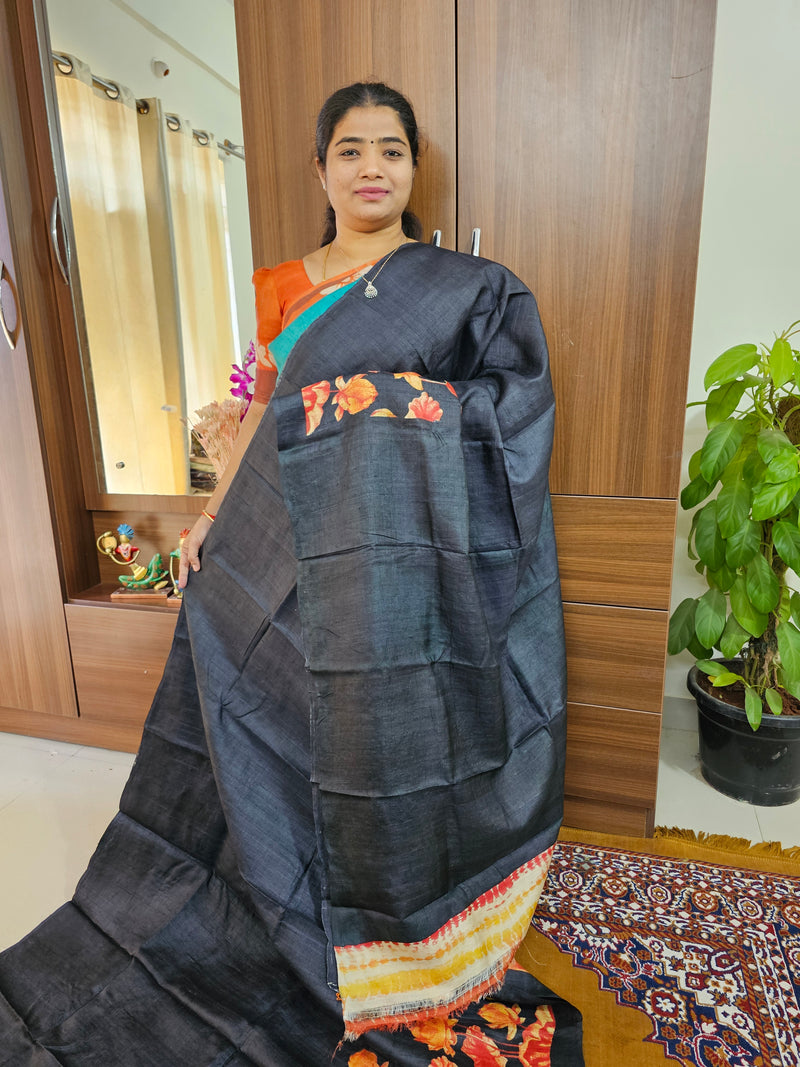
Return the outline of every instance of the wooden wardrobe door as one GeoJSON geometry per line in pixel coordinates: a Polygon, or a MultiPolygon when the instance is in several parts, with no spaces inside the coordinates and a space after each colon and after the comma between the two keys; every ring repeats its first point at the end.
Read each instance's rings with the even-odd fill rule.
{"type": "Polygon", "coordinates": [[[472,227],[482,228],[481,253],[504,263],[521,276],[538,298],[549,344],[559,413],[550,486],[558,494],[675,498],[678,492],[707,132],[715,11],[712,0],[458,0],[458,182],[459,248],[467,250],[472,227]]]}
{"type": "Polygon", "coordinates": [[[0,707],[55,715],[76,716],[77,711],[63,603],[39,433],[12,250],[2,166],[5,160],[0,150],[0,259],[2,263],[0,294],[5,331],[0,331],[0,563],[0,707]]]}
{"type": "Polygon", "coordinates": [[[421,217],[426,241],[437,227],[443,231],[442,244],[455,246],[455,0],[288,0],[235,0],[240,76],[254,263],[263,266],[302,256],[318,246],[326,201],[314,168],[314,125],[319,108],[332,91],[355,81],[380,79],[410,98],[429,145],[420,160],[411,207],[421,217]]]}

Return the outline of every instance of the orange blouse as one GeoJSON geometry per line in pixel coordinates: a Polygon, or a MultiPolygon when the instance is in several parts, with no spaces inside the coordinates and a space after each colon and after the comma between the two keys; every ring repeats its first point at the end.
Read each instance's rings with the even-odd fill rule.
{"type": "Polygon", "coordinates": [[[262,404],[268,403],[274,390],[278,374],[276,365],[269,351],[269,344],[295,318],[320,297],[334,288],[348,284],[376,262],[372,261],[338,275],[318,285],[313,285],[307,274],[302,260],[285,261],[273,268],[258,268],[253,275],[256,307],[256,372],[253,399],[262,404]]]}
{"type": "Polygon", "coordinates": [[[283,330],[285,313],[312,285],[301,260],[295,260],[282,263],[273,268],[258,268],[253,275],[256,307],[256,372],[253,399],[260,403],[267,404],[274,390],[277,378],[277,368],[269,352],[269,343],[283,330]]]}

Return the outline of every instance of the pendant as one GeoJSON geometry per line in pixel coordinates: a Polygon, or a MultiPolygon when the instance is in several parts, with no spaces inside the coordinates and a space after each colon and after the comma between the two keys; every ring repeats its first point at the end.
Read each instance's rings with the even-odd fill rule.
{"type": "Polygon", "coordinates": [[[369,299],[375,298],[378,294],[377,290],[371,281],[369,281],[366,286],[364,293],[365,297],[369,299]]]}

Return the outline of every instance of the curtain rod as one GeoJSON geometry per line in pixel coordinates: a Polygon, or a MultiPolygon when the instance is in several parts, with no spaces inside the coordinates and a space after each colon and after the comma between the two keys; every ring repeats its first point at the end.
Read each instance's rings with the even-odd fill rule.
{"type": "MultiPolygon", "coordinates": [[[[91,73],[92,83],[103,90],[110,99],[115,100],[119,98],[121,94],[119,85],[108,80],[99,77],[91,73]]],[[[61,73],[67,75],[72,73],[74,69],[74,64],[69,56],[52,50],[51,57],[61,73]]],[[[217,147],[228,155],[232,155],[244,161],[244,146],[235,144],[226,138],[223,142],[217,142],[217,147]]],[[[210,136],[207,131],[192,129],[193,136],[202,147],[210,143],[210,136]]],[[[181,127],[181,121],[178,115],[171,114],[165,115],[168,128],[177,132],[181,127]]],[[[136,99],[136,110],[142,114],[147,114],[151,108],[145,99],[136,99]]]]}

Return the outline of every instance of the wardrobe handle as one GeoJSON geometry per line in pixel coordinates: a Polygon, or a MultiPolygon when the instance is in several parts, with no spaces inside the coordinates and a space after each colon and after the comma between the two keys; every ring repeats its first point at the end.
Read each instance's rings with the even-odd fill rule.
{"type": "Polygon", "coordinates": [[[16,297],[14,287],[11,281],[11,277],[7,271],[4,263],[0,258],[0,325],[5,339],[12,352],[16,346],[16,342],[9,328],[6,320],[2,302],[2,283],[5,277],[8,276],[9,287],[15,302],[15,310],[17,314],[17,325],[19,320],[19,310],[16,301],[16,297]]]}
{"type": "Polygon", "coordinates": [[[440,247],[441,241],[442,232],[439,228],[433,231],[430,243],[434,246],[440,247]]]}
{"type": "MultiPolygon", "coordinates": [[[[58,266],[63,279],[68,286],[69,282],[68,274],[63,261],[59,244],[57,224],[59,203],[57,194],[53,202],[50,218],[50,232],[51,240],[58,266]]],[[[67,247],[65,236],[65,248],[67,247]]],[[[67,260],[69,258],[67,253],[67,260]]]]}
{"type": "Polygon", "coordinates": [[[481,230],[478,228],[474,228],[472,232],[471,247],[470,251],[473,256],[480,256],[480,246],[481,230]]]}

